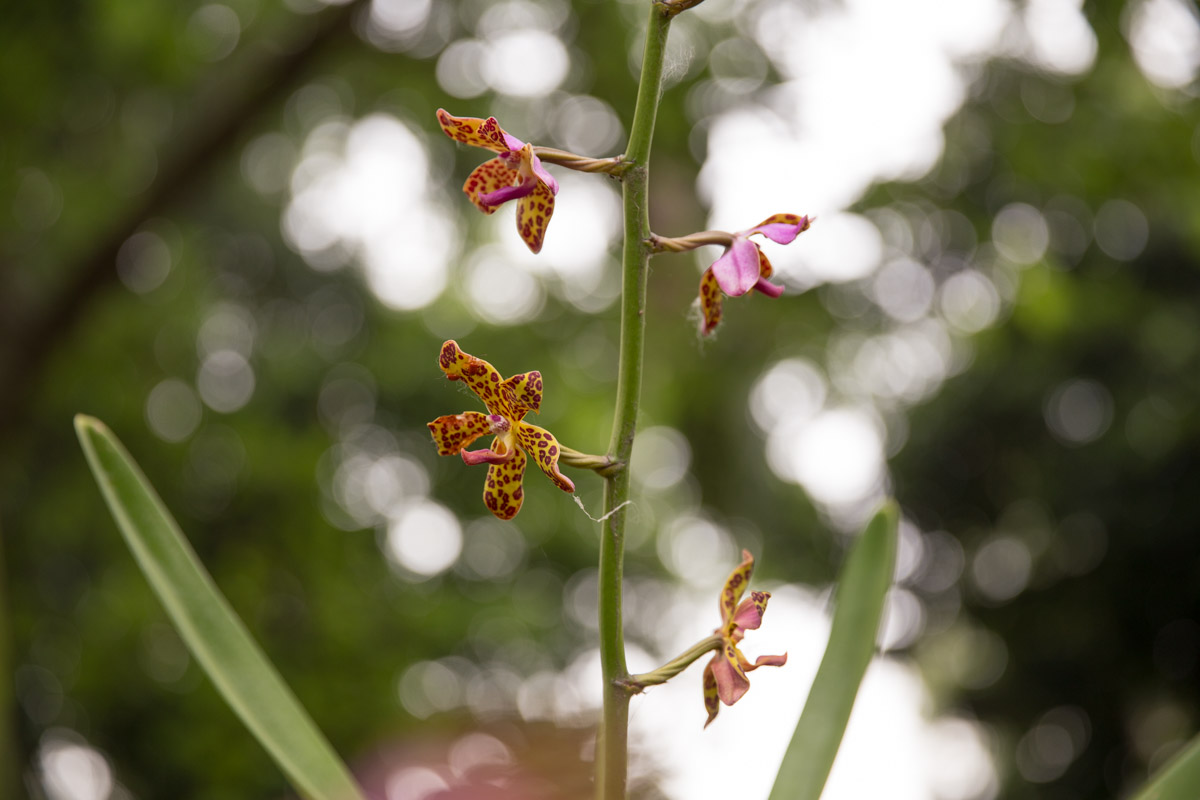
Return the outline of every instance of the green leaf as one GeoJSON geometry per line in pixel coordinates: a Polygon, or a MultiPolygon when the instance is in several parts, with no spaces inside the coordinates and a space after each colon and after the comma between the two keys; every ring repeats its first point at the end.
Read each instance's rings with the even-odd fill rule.
{"type": "Polygon", "coordinates": [[[776,778],[769,800],[818,800],[833,764],[863,676],[875,651],[876,639],[887,592],[891,584],[897,544],[898,510],[894,502],[887,502],[874,516],[855,544],[843,568],[834,597],[834,613],[829,641],[802,713],[776,778]]]}
{"type": "Polygon", "coordinates": [[[1200,796],[1200,736],[1197,736],[1162,768],[1133,796],[1132,800],[1194,800],[1200,796]]]}
{"type": "Polygon", "coordinates": [[[312,800],[363,800],[347,769],[246,630],[210,577],[149,482],[115,436],[99,420],[78,414],[74,425],[92,472],[133,555],[191,652],[237,715],[267,751],[301,795],[312,800]]]}

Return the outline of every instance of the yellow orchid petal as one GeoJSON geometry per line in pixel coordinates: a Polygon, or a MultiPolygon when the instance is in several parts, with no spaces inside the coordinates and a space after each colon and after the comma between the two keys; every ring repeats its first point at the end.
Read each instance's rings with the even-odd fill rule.
{"type": "Polygon", "coordinates": [[[527,409],[539,413],[543,390],[543,384],[540,372],[536,371],[514,375],[506,380],[503,385],[510,392],[516,415],[518,419],[524,416],[523,409],[527,409]]]}
{"type": "Polygon", "coordinates": [[[530,456],[541,470],[562,490],[573,494],[575,488],[573,482],[559,471],[557,464],[561,451],[561,447],[553,435],[544,429],[521,421],[516,426],[517,438],[521,448],[530,456]]]}
{"type": "Polygon", "coordinates": [[[761,279],[767,279],[771,277],[773,273],[773,268],[768,258],[761,248],[758,248],[759,274],[761,279]]]}
{"type": "Polygon", "coordinates": [[[462,189],[475,206],[486,214],[491,214],[499,207],[500,203],[489,203],[483,197],[512,186],[519,180],[519,173],[502,157],[497,157],[487,161],[475,168],[464,183],[462,189]]]}
{"type": "Polygon", "coordinates": [[[481,399],[492,414],[497,414],[513,421],[516,416],[510,400],[502,389],[502,379],[499,372],[488,362],[462,351],[454,340],[447,340],[442,347],[439,358],[439,365],[450,380],[461,380],[481,399]]]}
{"type": "Polygon", "coordinates": [[[468,145],[485,148],[497,152],[504,152],[510,150],[505,134],[493,116],[486,119],[466,117],[456,117],[440,108],[437,112],[437,117],[442,130],[451,138],[468,145]]]}
{"type": "Polygon", "coordinates": [[[483,496],[485,505],[498,518],[504,520],[512,519],[520,510],[523,500],[523,492],[522,479],[526,464],[526,456],[518,449],[514,448],[512,459],[503,464],[490,464],[483,496]]]}
{"type": "Polygon", "coordinates": [[[754,560],[752,554],[747,550],[742,550],[743,561],[729,575],[724,585],[720,598],[720,609],[722,621],[726,627],[730,626],[732,620],[739,601],[747,586],[753,570],[754,560]]]}
{"type": "Polygon", "coordinates": [[[703,335],[708,335],[713,331],[721,320],[722,310],[722,293],[711,267],[704,272],[700,285],[700,293],[699,297],[701,314],[701,331],[703,335]]]}
{"type": "Polygon", "coordinates": [[[439,455],[454,455],[491,430],[491,423],[488,415],[472,411],[468,411],[460,414],[442,416],[426,424],[438,448],[439,455]]]}
{"type": "Polygon", "coordinates": [[[720,708],[718,686],[712,667],[712,660],[705,667],[703,675],[703,690],[704,704],[708,714],[704,727],[707,728],[717,716],[720,708]]]}
{"type": "Polygon", "coordinates": [[[520,235],[532,252],[537,253],[541,251],[547,227],[554,209],[555,197],[550,187],[539,180],[529,194],[517,200],[516,224],[520,235]]]}

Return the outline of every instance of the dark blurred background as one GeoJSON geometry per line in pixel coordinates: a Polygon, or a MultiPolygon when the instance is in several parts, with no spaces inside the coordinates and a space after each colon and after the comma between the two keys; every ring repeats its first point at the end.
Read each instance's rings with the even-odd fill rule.
{"type": "MultiPolygon", "coordinates": [[[[621,152],[632,112],[645,3],[590,0],[379,0],[326,7],[313,0],[155,3],[9,3],[0,14],[0,636],[0,795],[75,800],[285,797],[284,780],[219,699],[166,621],[105,511],[70,427],[78,411],[104,419],[142,464],[215,578],[330,739],[380,799],[419,800],[456,785],[461,797],[586,797],[593,701],[583,677],[594,645],[595,525],[536,472],[516,522],[499,524],[481,504],[482,470],[436,456],[423,423],[479,405],[436,369],[438,345],[450,337],[506,374],[538,368],[547,383],[540,423],[576,449],[601,453],[608,443],[616,362],[619,196],[608,178],[565,174],[543,254],[531,257],[513,231],[512,208],[479,216],[457,189],[485,152],[456,147],[437,130],[433,111],[497,118],[520,139],[604,157],[621,152]]],[[[927,736],[928,770],[895,781],[893,797],[1101,798],[1127,793],[1200,727],[1200,180],[1200,21],[1186,0],[885,3],[881,0],[710,0],[675,23],[653,161],[651,224],[661,234],[747,228],[773,212],[817,213],[817,224],[789,247],[765,246],[789,292],[727,300],[718,336],[701,342],[690,306],[712,251],[656,259],[651,277],[647,359],[628,569],[630,642],[654,662],[679,644],[662,624],[696,592],[709,601],[743,546],[757,552],[763,585],[796,584],[818,609],[853,531],[884,493],[896,494],[907,516],[883,662],[920,676],[920,713],[979,743],[958,774],[927,736]]],[[[637,797],[690,797],[669,776],[707,763],[657,761],[650,742],[637,766],[637,797]]],[[[601,506],[599,478],[571,473],[593,515],[601,506]]],[[[749,737],[741,706],[721,714],[727,736],[749,737]]],[[[698,677],[693,705],[679,725],[700,728],[698,677]]]]}

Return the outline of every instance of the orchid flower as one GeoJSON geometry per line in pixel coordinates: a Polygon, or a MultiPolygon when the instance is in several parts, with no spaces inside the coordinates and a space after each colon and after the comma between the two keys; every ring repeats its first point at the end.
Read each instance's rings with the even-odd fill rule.
{"type": "Polygon", "coordinates": [[[450,381],[462,380],[484,403],[489,413],[467,411],[460,414],[442,416],[427,424],[441,456],[460,454],[464,462],[471,465],[485,463],[490,464],[484,492],[484,503],[495,516],[504,520],[512,519],[519,511],[523,500],[522,480],[528,456],[563,491],[574,493],[574,483],[559,471],[558,462],[562,449],[554,436],[544,429],[522,421],[528,411],[539,412],[543,383],[538,371],[517,374],[505,380],[489,362],[463,352],[452,339],[442,345],[438,364],[450,381]],[[463,449],[485,434],[493,434],[494,438],[489,448],[471,451],[463,449]]]}
{"type": "Polygon", "coordinates": [[[744,600],[738,602],[745,590],[753,570],[753,557],[749,551],[743,550],[743,561],[727,578],[720,597],[721,626],[714,630],[714,634],[722,638],[722,646],[705,667],[703,678],[704,701],[708,716],[705,727],[715,719],[719,711],[719,701],[729,706],[738,701],[749,689],[747,673],[761,666],[783,666],[788,656],[761,656],[752,664],[737,647],[747,631],[760,628],[770,594],[766,592],[754,591],[744,600]]]}
{"type": "Polygon", "coordinates": [[[443,131],[452,139],[497,153],[496,157],[478,166],[469,176],[463,186],[463,190],[477,207],[486,214],[491,214],[503,203],[514,199],[518,200],[516,219],[518,231],[532,252],[537,253],[541,250],[547,227],[553,212],[558,183],[543,166],[532,145],[525,143],[503,130],[493,116],[485,119],[455,117],[440,108],[436,114],[443,131]]]}
{"type": "Polygon", "coordinates": [[[811,217],[777,213],[750,229],[727,235],[726,250],[703,274],[700,286],[701,325],[703,334],[707,335],[713,331],[721,319],[722,293],[732,297],[741,296],[755,289],[769,297],[778,297],[783,291],[783,287],[769,282],[773,269],[770,262],[757,243],[750,240],[751,235],[760,234],[779,244],[788,244],[811,225],[811,217]]]}

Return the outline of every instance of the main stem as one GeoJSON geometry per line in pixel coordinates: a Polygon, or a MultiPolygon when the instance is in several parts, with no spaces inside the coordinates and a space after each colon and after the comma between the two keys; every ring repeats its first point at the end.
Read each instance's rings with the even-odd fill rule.
{"type": "Polygon", "coordinates": [[[596,751],[596,797],[600,800],[623,800],[626,796],[628,707],[631,693],[624,682],[628,677],[623,639],[622,600],[624,538],[630,478],[628,466],[633,447],[640,394],[644,347],[644,322],[649,257],[648,164],[659,99],[663,64],[670,17],[663,6],[652,1],[634,117],[624,161],[629,165],[623,175],[624,243],[622,261],[622,299],[617,397],[612,437],[607,455],[624,466],[607,477],[604,508],[607,518],[603,524],[599,569],[599,607],[600,649],[604,685],[602,722],[596,751]]]}

